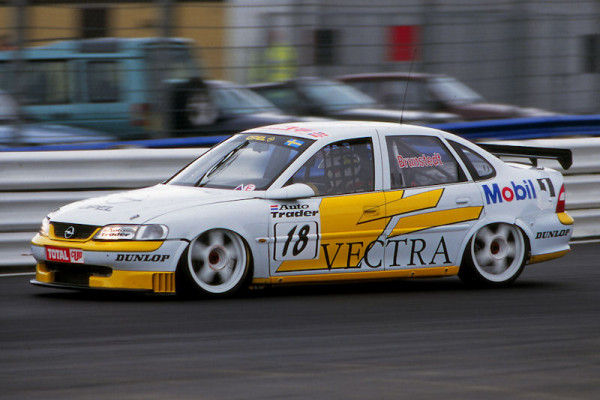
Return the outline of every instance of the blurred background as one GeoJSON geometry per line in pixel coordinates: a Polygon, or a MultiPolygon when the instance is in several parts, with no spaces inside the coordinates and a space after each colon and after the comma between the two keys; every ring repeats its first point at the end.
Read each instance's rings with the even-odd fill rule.
{"type": "MultiPolygon", "coordinates": [[[[400,110],[410,122],[428,124],[492,119],[599,114],[598,93],[600,78],[600,2],[592,0],[564,1],[544,0],[370,0],[220,0],[74,1],[10,0],[0,5],[0,145],[8,146],[89,141],[160,138],[225,134],[264,124],[309,118],[344,119],[358,118],[330,111],[346,107],[400,110]],[[314,77],[311,90],[301,78],[314,77]],[[325,94],[313,90],[315,86],[327,86],[325,94]]],[[[372,113],[360,119],[397,120],[397,116],[372,113]]]]}

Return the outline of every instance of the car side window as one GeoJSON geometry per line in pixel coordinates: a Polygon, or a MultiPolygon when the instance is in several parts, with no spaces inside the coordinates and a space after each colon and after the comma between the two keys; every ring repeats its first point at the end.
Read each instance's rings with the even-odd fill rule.
{"type": "Polygon", "coordinates": [[[115,102],[119,100],[119,89],[120,85],[118,67],[116,62],[108,61],[95,61],[87,63],[87,72],[88,100],[93,103],[110,102],[115,102]]]}
{"type": "Polygon", "coordinates": [[[449,142],[459,155],[475,181],[490,179],[496,175],[496,171],[490,163],[481,156],[472,150],[454,141],[449,141],[449,142]]]}
{"type": "Polygon", "coordinates": [[[373,146],[370,138],[361,138],[363,139],[350,140],[338,142],[325,146],[309,159],[294,175],[286,184],[305,183],[312,187],[317,195],[324,196],[366,192],[374,191],[374,165],[373,146]]]}
{"type": "Polygon", "coordinates": [[[299,101],[298,96],[292,89],[283,87],[281,88],[275,88],[261,89],[257,89],[256,92],[274,104],[280,109],[287,113],[291,113],[292,114],[296,112],[296,105],[299,101]]]}
{"type": "Polygon", "coordinates": [[[50,104],[66,104],[70,102],[69,93],[69,84],[67,62],[63,60],[53,60],[45,61],[30,61],[25,64],[25,72],[23,80],[22,99],[23,104],[29,105],[50,104]]]}
{"type": "Polygon", "coordinates": [[[430,136],[414,136],[387,136],[387,141],[391,178],[391,188],[396,189],[436,185],[466,181],[466,177],[457,162],[444,145],[438,138],[430,136]]]}

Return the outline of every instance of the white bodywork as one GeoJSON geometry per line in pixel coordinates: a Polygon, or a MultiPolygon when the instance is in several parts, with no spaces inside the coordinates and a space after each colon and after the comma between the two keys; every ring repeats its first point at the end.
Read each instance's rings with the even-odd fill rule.
{"type": "MultiPolygon", "coordinates": [[[[42,264],[48,260],[48,248],[76,249],[75,259],[64,261],[108,267],[116,271],[175,272],[190,242],[206,231],[221,229],[237,233],[246,243],[252,264],[251,279],[255,285],[276,284],[286,282],[396,277],[456,275],[470,237],[484,225],[500,222],[518,226],[525,235],[531,258],[567,252],[572,229],[555,212],[559,190],[563,184],[562,174],[553,170],[505,163],[469,142],[453,135],[429,128],[395,124],[362,122],[319,122],[262,127],[247,131],[262,135],[287,135],[303,140],[315,140],[313,144],[286,168],[267,190],[252,190],[253,182],[234,190],[215,189],[163,184],[148,188],[82,201],[65,206],[49,215],[50,222],[102,226],[113,224],[160,224],[168,227],[168,237],[152,251],[138,247],[136,243],[101,243],[102,247],[55,237],[48,239],[34,238],[32,248],[34,257],[42,264]],[[323,146],[345,139],[365,137],[372,139],[374,151],[374,190],[364,193],[298,198],[281,190],[298,169],[323,146]],[[391,190],[386,138],[395,135],[435,136],[442,140],[465,174],[466,181],[449,184],[391,190]],[[493,178],[475,182],[461,159],[445,139],[450,139],[472,150],[488,161],[497,172],[493,178]]],[[[52,281],[40,279],[38,263],[38,281],[60,286],[52,281]]],[[[129,288],[126,284],[105,287],[129,288]]]]}

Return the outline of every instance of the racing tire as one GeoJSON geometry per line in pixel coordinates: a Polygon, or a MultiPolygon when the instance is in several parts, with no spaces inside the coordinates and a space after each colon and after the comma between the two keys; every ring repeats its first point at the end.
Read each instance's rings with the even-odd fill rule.
{"type": "Polygon", "coordinates": [[[209,296],[228,296],[234,294],[244,287],[251,276],[251,258],[246,244],[242,238],[234,232],[223,229],[214,229],[201,234],[191,241],[187,251],[183,256],[177,271],[180,278],[177,283],[177,292],[184,296],[192,294],[201,294],[209,296]]]}
{"type": "Polygon", "coordinates": [[[459,271],[459,278],[466,283],[476,286],[506,286],[516,280],[521,273],[525,265],[527,250],[527,243],[524,235],[518,226],[504,223],[495,223],[483,227],[476,232],[467,245],[459,271]]]}
{"type": "Polygon", "coordinates": [[[212,100],[209,87],[200,79],[195,78],[183,83],[174,86],[174,90],[172,103],[173,115],[173,125],[176,131],[188,131],[214,124],[219,117],[219,113],[212,100]]]}

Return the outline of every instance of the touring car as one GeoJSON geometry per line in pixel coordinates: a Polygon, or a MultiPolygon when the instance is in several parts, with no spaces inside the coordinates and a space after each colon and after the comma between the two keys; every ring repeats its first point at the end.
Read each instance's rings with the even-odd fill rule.
{"type": "Polygon", "coordinates": [[[565,212],[565,189],[561,172],[536,165],[539,158],[555,158],[566,170],[572,163],[570,150],[497,145],[486,146],[493,153],[525,158],[526,163],[504,162],[483,148],[457,136],[431,128],[382,122],[337,121],[281,124],[252,129],[233,136],[209,150],[170,179],[156,186],[75,202],[47,215],[31,245],[38,269],[33,284],[62,288],[125,289],[165,293],[199,292],[210,295],[228,295],[242,288],[303,283],[456,276],[471,284],[497,286],[509,284],[518,277],[525,265],[559,257],[567,253],[574,220],[565,212]]]}

